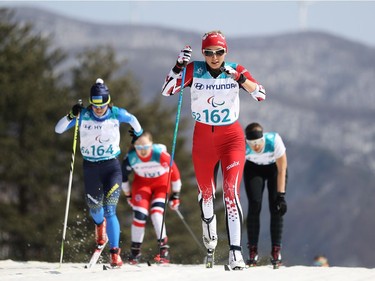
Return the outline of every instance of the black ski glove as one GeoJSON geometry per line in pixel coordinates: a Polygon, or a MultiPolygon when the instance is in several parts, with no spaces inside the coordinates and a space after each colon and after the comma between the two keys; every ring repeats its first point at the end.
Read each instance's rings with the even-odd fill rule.
{"type": "Polygon", "coordinates": [[[138,135],[137,137],[134,131],[134,128],[132,128],[128,131],[131,137],[132,137],[131,144],[134,144],[139,137],[138,135]]]}
{"type": "Polygon", "coordinates": [[[278,191],[277,195],[275,207],[275,212],[282,216],[287,212],[287,204],[285,200],[285,193],[279,192],[278,191]]]}
{"type": "Polygon", "coordinates": [[[72,119],[77,117],[84,107],[83,106],[81,103],[78,103],[74,105],[71,110],[67,116],[69,120],[73,120],[72,119]]]}

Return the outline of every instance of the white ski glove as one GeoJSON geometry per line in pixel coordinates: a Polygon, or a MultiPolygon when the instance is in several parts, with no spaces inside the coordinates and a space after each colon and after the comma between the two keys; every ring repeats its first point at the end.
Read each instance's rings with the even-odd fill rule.
{"type": "Polygon", "coordinates": [[[180,65],[186,64],[190,61],[192,53],[192,50],[190,46],[186,45],[181,51],[179,55],[178,54],[177,63],[180,65]]]}

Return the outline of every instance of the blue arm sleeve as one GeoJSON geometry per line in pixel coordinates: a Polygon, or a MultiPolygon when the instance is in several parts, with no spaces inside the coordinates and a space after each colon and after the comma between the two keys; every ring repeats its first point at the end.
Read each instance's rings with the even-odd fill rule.
{"type": "Polygon", "coordinates": [[[132,127],[134,130],[136,135],[138,136],[142,134],[143,130],[138,120],[135,116],[131,114],[126,110],[122,108],[120,108],[118,114],[118,119],[120,122],[121,123],[129,123],[132,127]]]}

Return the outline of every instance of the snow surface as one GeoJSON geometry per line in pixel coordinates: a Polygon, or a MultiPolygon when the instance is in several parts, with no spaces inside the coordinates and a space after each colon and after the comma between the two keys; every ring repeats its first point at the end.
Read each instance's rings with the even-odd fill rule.
{"type": "Polygon", "coordinates": [[[238,281],[260,280],[265,281],[346,281],[375,281],[375,269],[364,268],[336,267],[323,267],[299,266],[281,267],[275,270],[270,266],[261,266],[245,269],[241,271],[225,271],[223,265],[216,265],[211,269],[207,269],[202,265],[179,265],[175,264],[163,265],[153,265],[142,264],[138,266],[125,264],[121,269],[103,270],[103,264],[98,264],[94,267],[90,269],[85,269],[83,263],[63,263],[60,268],[60,263],[51,263],[34,261],[22,262],[18,262],[10,260],[4,260],[0,262],[0,281],[7,281],[13,280],[22,281],[34,280],[43,281],[58,280],[69,281],[101,281],[105,280],[116,281],[134,280],[139,281],[191,281],[200,280],[230,281],[230,279],[238,281]]]}

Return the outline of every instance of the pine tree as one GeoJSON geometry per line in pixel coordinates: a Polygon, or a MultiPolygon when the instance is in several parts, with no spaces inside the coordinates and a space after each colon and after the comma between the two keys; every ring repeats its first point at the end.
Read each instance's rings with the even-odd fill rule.
{"type": "MultiPolygon", "coordinates": [[[[61,135],[55,134],[54,128],[58,120],[67,113],[80,97],[88,106],[89,89],[98,77],[103,79],[109,88],[114,105],[125,108],[137,117],[145,130],[150,131],[154,136],[154,141],[165,144],[171,153],[175,121],[176,108],[166,105],[157,85],[154,99],[147,103],[140,95],[140,84],[129,71],[124,71],[125,61],[117,61],[113,48],[106,46],[98,46],[84,50],[77,56],[77,66],[68,72],[58,72],[67,55],[61,50],[53,48],[50,38],[34,32],[32,25],[14,22],[12,13],[4,9],[0,9],[0,83],[2,90],[0,97],[0,159],[0,259],[58,261],[62,235],[73,138],[73,129],[61,135]]],[[[88,259],[93,245],[94,226],[88,212],[84,198],[82,171],[82,158],[77,148],[66,240],[64,250],[64,262],[82,262],[88,259]]],[[[174,158],[180,169],[183,183],[181,212],[197,234],[201,237],[200,209],[197,200],[197,193],[191,160],[190,149],[185,147],[186,141],[183,136],[187,121],[182,118],[179,125],[179,131],[174,158]]],[[[168,208],[166,220],[169,239],[174,262],[191,263],[201,262],[201,254],[198,247],[189,247],[191,238],[176,214],[168,208]]],[[[130,245],[130,225],[132,213],[125,200],[121,196],[118,211],[122,231],[120,244],[125,255],[130,245]]],[[[148,224],[144,245],[145,255],[150,248],[150,255],[154,255],[158,250],[152,226],[148,224]]],[[[121,138],[122,158],[130,146],[129,128],[124,123],[121,138]]]]}
{"type": "Polygon", "coordinates": [[[54,179],[59,176],[59,154],[55,152],[62,146],[55,142],[54,133],[55,113],[63,99],[64,88],[58,86],[59,80],[59,74],[54,71],[65,56],[60,50],[51,50],[49,39],[37,34],[33,34],[31,26],[12,22],[12,14],[7,10],[1,9],[0,14],[0,83],[2,87],[0,102],[0,145],[1,149],[0,180],[1,189],[0,204],[1,229],[0,238],[0,246],[2,253],[7,255],[11,258],[26,260],[32,258],[48,259],[56,244],[47,242],[56,241],[56,231],[59,227],[56,218],[59,203],[60,193],[59,187],[54,183],[54,179]]]}

